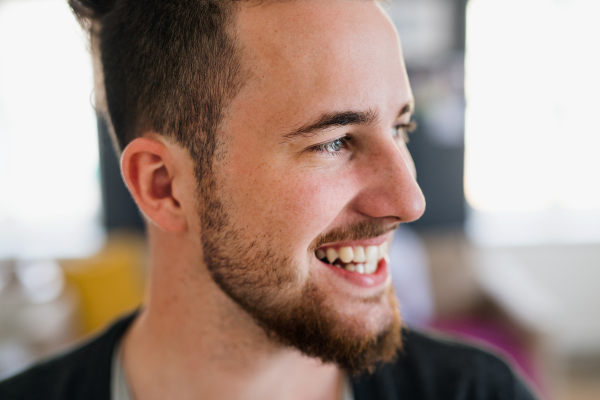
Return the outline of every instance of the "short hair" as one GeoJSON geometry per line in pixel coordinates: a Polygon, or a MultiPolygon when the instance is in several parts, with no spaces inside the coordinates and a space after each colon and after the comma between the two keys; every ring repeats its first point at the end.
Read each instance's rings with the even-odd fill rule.
{"type": "Polygon", "coordinates": [[[237,93],[243,81],[240,59],[240,52],[236,51],[232,25],[236,0],[68,0],[76,16],[90,34],[91,47],[95,62],[97,100],[98,110],[106,119],[117,151],[122,151],[133,139],[150,130],[173,140],[189,150],[196,163],[210,167],[216,144],[215,135],[222,120],[225,108],[237,93]]]}

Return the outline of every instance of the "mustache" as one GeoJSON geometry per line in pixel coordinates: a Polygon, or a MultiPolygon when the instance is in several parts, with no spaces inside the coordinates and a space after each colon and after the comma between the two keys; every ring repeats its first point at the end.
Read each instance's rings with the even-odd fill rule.
{"type": "Polygon", "coordinates": [[[391,225],[373,221],[364,221],[359,223],[354,224],[341,228],[334,229],[317,237],[309,247],[310,251],[315,251],[324,244],[333,242],[362,240],[380,236],[396,229],[401,223],[396,223],[391,225]]]}

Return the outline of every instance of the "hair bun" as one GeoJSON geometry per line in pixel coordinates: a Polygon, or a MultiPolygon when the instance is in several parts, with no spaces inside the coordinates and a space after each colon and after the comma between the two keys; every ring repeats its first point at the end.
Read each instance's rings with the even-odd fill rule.
{"type": "Polygon", "coordinates": [[[112,10],[116,1],[117,0],[68,0],[71,7],[79,19],[88,18],[92,19],[96,19],[100,18],[112,10]]]}

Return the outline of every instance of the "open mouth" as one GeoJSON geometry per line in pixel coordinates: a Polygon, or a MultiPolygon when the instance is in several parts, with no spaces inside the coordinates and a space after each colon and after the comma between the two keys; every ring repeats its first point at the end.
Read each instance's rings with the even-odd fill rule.
{"type": "Polygon", "coordinates": [[[388,243],[387,241],[379,245],[364,246],[326,247],[319,248],[315,252],[316,257],[323,262],[351,272],[356,272],[360,274],[374,274],[377,270],[379,261],[388,256],[388,243]]]}

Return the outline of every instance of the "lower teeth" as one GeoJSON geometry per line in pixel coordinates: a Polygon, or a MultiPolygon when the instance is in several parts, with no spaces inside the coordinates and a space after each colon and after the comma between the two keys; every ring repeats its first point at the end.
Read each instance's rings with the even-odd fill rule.
{"type": "Polygon", "coordinates": [[[373,263],[374,264],[357,264],[349,263],[345,265],[336,262],[333,266],[352,272],[356,272],[362,274],[370,274],[374,273],[377,269],[377,264],[373,263]]]}

